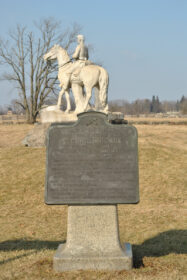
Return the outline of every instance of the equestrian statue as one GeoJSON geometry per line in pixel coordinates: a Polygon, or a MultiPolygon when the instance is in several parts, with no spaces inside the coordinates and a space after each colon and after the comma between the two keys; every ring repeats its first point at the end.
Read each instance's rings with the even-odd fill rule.
{"type": "Polygon", "coordinates": [[[91,98],[92,94],[92,89],[95,88],[97,93],[97,106],[95,103],[95,109],[103,112],[108,114],[108,106],[107,95],[109,79],[107,71],[102,67],[95,64],[88,60],[88,49],[84,42],[84,35],[78,35],[77,40],[78,44],[73,55],[71,60],[66,50],[59,45],[54,45],[44,56],[44,60],[52,60],[57,59],[58,63],[58,77],[60,84],[61,89],[58,98],[57,109],[61,109],[62,96],[65,94],[66,99],[67,103],[66,113],[70,113],[71,109],[70,96],[69,92],[71,88],[74,97],[76,106],[75,111],[76,114],[89,110],[90,106],[89,102],[91,98]]]}

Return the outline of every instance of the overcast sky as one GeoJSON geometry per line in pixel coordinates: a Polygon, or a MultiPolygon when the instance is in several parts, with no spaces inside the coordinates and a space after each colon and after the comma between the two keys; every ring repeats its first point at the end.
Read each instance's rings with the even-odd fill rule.
{"type": "MultiPolygon", "coordinates": [[[[158,95],[161,100],[175,100],[180,99],[182,95],[187,96],[187,0],[92,0],[94,1],[76,0],[67,1],[61,0],[0,0],[1,13],[0,20],[0,37],[7,38],[7,32],[19,23],[33,29],[33,21],[43,18],[51,16],[62,22],[62,26],[66,27],[76,22],[82,26],[82,32],[86,37],[86,43],[91,43],[94,47],[94,51],[91,55],[90,59],[94,61],[100,61],[109,73],[110,78],[109,93],[109,100],[116,99],[124,99],[132,101],[138,98],[150,98],[154,95],[158,95]]],[[[12,84],[10,85],[6,82],[0,82],[0,105],[7,104],[16,96],[12,84]]],[[[4,70],[1,66],[0,73],[4,70]]]]}

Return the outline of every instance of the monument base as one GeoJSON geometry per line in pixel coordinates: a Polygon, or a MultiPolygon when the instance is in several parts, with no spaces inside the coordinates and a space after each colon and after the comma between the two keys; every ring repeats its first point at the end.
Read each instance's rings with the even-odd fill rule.
{"type": "MultiPolygon", "coordinates": [[[[77,115],[78,114],[74,111],[67,113],[58,108],[56,105],[51,105],[53,106],[47,106],[40,110],[40,122],[43,123],[59,123],[75,122],[78,120],[77,115]]],[[[122,124],[123,122],[124,124],[124,114],[120,112],[109,112],[107,113],[108,117],[108,121],[111,123],[116,122],[117,124],[120,120],[122,124]]],[[[127,122],[126,120],[125,124],[127,122]]],[[[92,110],[95,111],[97,110],[92,110]]]]}
{"type": "Polygon", "coordinates": [[[132,267],[132,252],[131,245],[127,242],[123,247],[120,245],[118,228],[117,205],[92,205],[90,206],[69,206],[68,211],[67,244],[61,244],[58,248],[53,260],[53,267],[56,272],[79,270],[130,270],[132,267]]]}
{"type": "Polygon", "coordinates": [[[41,123],[51,123],[58,122],[63,123],[72,122],[76,122],[77,120],[77,114],[74,112],[65,113],[65,112],[59,109],[58,109],[56,105],[52,105],[54,106],[49,106],[40,110],[40,119],[41,123]]]}
{"type": "Polygon", "coordinates": [[[70,255],[69,258],[63,254],[65,244],[61,244],[58,248],[53,260],[53,267],[56,272],[70,271],[81,270],[106,270],[111,271],[128,270],[132,269],[132,248],[130,243],[125,243],[124,246],[124,256],[120,256],[112,257],[112,253],[111,256],[109,256],[97,257],[99,256],[93,257],[82,257],[80,256],[74,257],[70,255]]]}

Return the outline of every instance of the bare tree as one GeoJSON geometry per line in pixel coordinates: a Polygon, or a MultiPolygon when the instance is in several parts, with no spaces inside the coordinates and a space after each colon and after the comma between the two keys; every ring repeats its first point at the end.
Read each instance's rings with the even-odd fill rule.
{"type": "Polygon", "coordinates": [[[3,108],[1,105],[0,107],[0,115],[4,115],[6,113],[6,109],[4,105],[3,108]]]}
{"type": "Polygon", "coordinates": [[[20,106],[18,100],[16,99],[12,99],[14,100],[11,100],[9,107],[11,107],[12,110],[14,114],[20,115],[18,114],[24,114],[25,109],[24,111],[23,107],[20,106]]]}
{"type": "Polygon", "coordinates": [[[187,97],[186,97],[183,95],[180,101],[180,105],[179,106],[181,107],[179,107],[182,114],[187,114],[187,97]]]}
{"type": "Polygon", "coordinates": [[[4,64],[8,66],[8,73],[4,73],[0,80],[7,80],[14,83],[19,95],[19,99],[15,101],[25,110],[27,121],[32,123],[35,122],[40,109],[45,102],[52,94],[56,94],[58,89],[57,72],[57,63],[51,67],[47,66],[43,59],[43,55],[55,44],[59,44],[71,53],[72,44],[75,42],[76,36],[80,30],[80,26],[74,24],[71,28],[61,31],[61,24],[52,18],[42,20],[38,23],[35,23],[36,29],[39,33],[35,31],[36,36],[32,31],[28,32],[26,28],[19,25],[18,24],[15,30],[9,33],[9,41],[4,41],[0,38],[0,65],[4,64]]]}

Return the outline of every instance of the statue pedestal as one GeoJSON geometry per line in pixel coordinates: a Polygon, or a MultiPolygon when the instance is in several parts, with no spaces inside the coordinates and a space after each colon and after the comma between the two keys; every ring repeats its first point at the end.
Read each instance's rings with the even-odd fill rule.
{"type": "Polygon", "coordinates": [[[63,123],[76,122],[77,120],[77,114],[73,112],[66,113],[63,111],[57,108],[57,106],[53,105],[55,106],[49,106],[40,110],[40,122],[43,123],[54,123],[58,122],[63,123]]]}
{"type": "Polygon", "coordinates": [[[132,252],[131,245],[127,242],[124,247],[120,245],[118,228],[117,207],[116,205],[91,205],[89,206],[68,206],[68,213],[67,240],[66,244],[61,244],[58,248],[53,260],[53,265],[56,272],[70,271],[83,269],[86,270],[130,270],[132,267],[132,252]]]}
{"type": "MultiPolygon", "coordinates": [[[[78,120],[77,115],[74,111],[67,113],[59,109],[58,109],[56,105],[52,105],[44,108],[40,110],[40,123],[54,123],[58,122],[63,123],[75,122],[78,120]]],[[[124,119],[124,114],[120,112],[108,112],[108,121],[112,123],[114,121],[123,121],[124,119]]],[[[94,109],[93,111],[95,111],[94,109]]]]}

